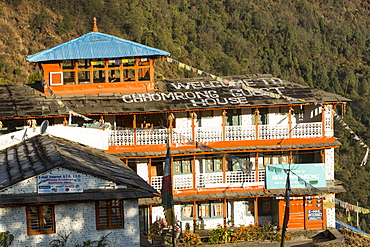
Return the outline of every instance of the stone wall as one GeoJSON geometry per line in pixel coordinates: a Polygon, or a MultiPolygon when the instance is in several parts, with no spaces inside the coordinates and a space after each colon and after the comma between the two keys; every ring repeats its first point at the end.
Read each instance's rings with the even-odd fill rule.
{"type": "Polygon", "coordinates": [[[26,210],[24,206],[16,207],[0,208],[0,231],[10,231],[14,236],[14,246],[33,246],[42,247],[50,246],[49,243],[54,239],[60,239],[60,235],[71,234],[68,240],[67,246],[74,246],[82,243],[87,240],[98,240],[103,236],[108,235],[109,246],[132,247],[140,247],[140,234],[139,219],[138,204],[136,199],[124,201],[124,229],[96,230],[95,211],[95,202],[77,203],[55,204],[55,217],[56,233],[50,234],[27,235],[27,229],[26,210]]]}

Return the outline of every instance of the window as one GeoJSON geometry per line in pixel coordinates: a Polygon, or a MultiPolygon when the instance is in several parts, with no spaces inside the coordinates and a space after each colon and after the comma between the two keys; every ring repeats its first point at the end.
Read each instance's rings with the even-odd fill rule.
{"type": "Polygon", "coordinates": [[[226,110],[227,114],[227,118],[226,122],[227,126],[238,126],[242,125],[242,118],[241,109],[230,109],[226,110]]]}
{"type": "Polygon", "coordinates": [[[198,218],[222,218],[223,216],[223,204],[221,203],[212,203],[212,202],[210,203],[198,204],[198,218]]]}
{"type": "Polygon", "coordinates": [[[174,164],[175,174],[190,174],[191,172],[191,160],[174,160],[173,162],[174,164]]]}
{"type": "Polygon", "coordinates": [[[201,218],[209,217],[211,216],[210,211],[210,204],[200,204],[198,207],[198,217],[201,218]]]}
{"type": "Polygon", "coordinates": [[[112,60],[102,59],[88,60],[90,59],[70,60],[66,60],[62,62],[62,71],[60,77],[52,76],[50,86],[57,85],[87,84],[94,83],[113,83],[138,80],[143,81],[152,81],[154,61],[155,60],[147,58],[135,59],[132,58],[128,59],[116,59],[112,60]]]}
{"type": "MultiPolygon", "coordinates": [[[[203,203],[197,204],[196,209],[196,216],[198,219],[211,218],[222,218],[224,213],[223,203],[217,203],[211,202],[209,203],[203,203]]],[[[181,219],[184,220],[189,220],[193,219],[193,205],[183,205],[182,208],[181,215],[181,219]]]]}
{"type": "Polygon", "coordinates": [[[186,205],[182,206],[182,220],[192,219],[193,217],[193,205],[186,205]]]}
{"type": "Polygon", "coordinates": [[[273,165],[280,164],[288,164],[289,162],[289,153],[285,152],[273,152],[271,153],[264,153],[262,154],[263,158],[263,162],[265,166],[273,164],[273,165]]]}
{"type": "Polygon", "coordinates": [[[207,173],[210,172],[221,172],[222,170],[222,159],[220,158],[206,158],[208,159],[204,159],[205,170],[207,173]]]}
{"type": "Polygon", "coordinates": [[[55,233],[55,228],[54,209],[54,205],[35,205],[33,206],[26,206],[27,227],[27,231],[29,235],[55,233]]]}
{"type": "Polygon", "coordinates": [[[123,204],[122,200],[111,200],[107,201],[100,201],[96,202],[96,224],[97,230],[108,229],[112,229],[123,228],[124,224],[123,215],[123,204]]]}

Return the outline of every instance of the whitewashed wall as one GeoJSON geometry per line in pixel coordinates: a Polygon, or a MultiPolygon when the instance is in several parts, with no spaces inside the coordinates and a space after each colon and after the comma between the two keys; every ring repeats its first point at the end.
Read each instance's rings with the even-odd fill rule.
{"type": "Polygon", "coordinates": [[[237,227],[242,225],[247,226],[255,223],[254,221],[254,217],[251,215],[247,215],[247,202],[245,201],[236,201],[232,202],[233,203],[234,213],[233,217],[235,226],[237,227]]]}
{"type": "Polygon", "coordinates": [[[137,174],[143,179],[147,182],[149,181],[149,177],[148,164],[146,163],[137,163],[137,174]]]}
{"type": "Polygon", "coordinates": [[[326,168],[325,166],[326,172],[326,180],[334,180],[334,148],[329,148],[331,149],[325,149],[325,154],[324,152],[325,158],[325,162],[326,168]]]}
{"type": "Polygon", "coordinates": [[[92,147],[104,150],[106,150],[109,148],[108,141],[110,131],[108,130],[95,129],[91,128],[71,127],[60,125],[53,126],[49,126],[46,132],[52,135],[83,144],[92,147]]]}
{"type": "Polygon", "coordinates": [[[280,114],[280,108],[278,107],[273,107],[271,108],[267,108],[269,109],[268,118],[268,124],[271,125],[288,125],[288,114],[280,114]]]}
{"type": "Polygon", "coordinates": [[[49,246],[50,241],[60,238],[61,235],[72,233],[68,239],[67,246],[74,246],[88,240],[98,240],[109,233],[112,233],[108,236],[109,246],[136,247],[140,247],[139,216],[137,200],[128,200],[124,201],[124,229],[96,230],[95,211],[95,202],[85,203],[55,204],[55,213],[56,233],[50,234],[27,235],[27,228],[26,211],[25,207],[18,207],[0,208],[0,231],[10,231],[14,236],[14,242],[12,246],[32,246],[43,247],[49,246]]]}

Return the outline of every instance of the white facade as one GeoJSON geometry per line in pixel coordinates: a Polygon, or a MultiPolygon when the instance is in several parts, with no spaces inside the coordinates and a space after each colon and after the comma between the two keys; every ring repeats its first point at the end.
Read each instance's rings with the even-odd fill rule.
{"type": "MultiPolygon", "coordinates": [[[[15,236],[13,246],[33,246],[37,247],[48,246],[51,241],[55,239],[60,239],[60,235],[71,234],[68,240],[67,246],[73,246],[78,243],[81,244],[87,240],[95,241],[110,233],[107,239],[109,242],[109,246],[118,246],[129,247],[140,246],[140,233],[138,203],[137,199],[123,200],[124,218],[124,229],[96,230],[95,202],[83,202],[54,204],[55,226],[56,232],[49,234],[27,235],[26,206],[6,207],[0,208],[0,232],[8,231],[15,236]]],[[[34,177],[23,181],[1,191],[0,194],[4,195],[13,194],[37,193],[37,178],[34,177]]],[[[82,178],[82,186],[85,191],[93,189],[99,189],[108,188],[113,189],[117,188],[116,184],[109,181],[85,174],[80,174],[82,178]]],[[[78,174],[77,172],[62,168],[57,168],[39,175],[62,174],[78,174]]]]}

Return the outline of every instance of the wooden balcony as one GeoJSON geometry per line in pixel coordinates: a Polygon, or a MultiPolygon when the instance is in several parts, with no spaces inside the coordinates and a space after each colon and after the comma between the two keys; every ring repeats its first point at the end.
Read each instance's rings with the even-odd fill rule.
{"type": "MultiPolygon", "coordinates": [[[[196,183],[196,188],[214,188],[223,187],[227,188],[234,187],[239,187],[254,186],[263,185],[265,180],[265,171],[263,170],[256,171],[254,170],[247,174],[241,171],[230,171],[226,172],[226,183],[223,182],[223,172],[203,173],[199,173],[195,175],[196,183]]],[[[174,175],[173,180],[173,184],[174,190],[180,190],[193,189],[193,174],[186,174],[182,175],[174,175]]],[[[162,187],[162,176],[151,176],[151,186],[157,190],[160,191],[162,187]]]]}
{"type": "Polygon", "coordinates": [[[189,128],[183,129],[175,128],[170,131],[170,129],[139,129],[117,130],[111,130],[109,138],[109,146],[115,146],[149,145],[165,144],[169,141],[171,143],[186,143],[199,142],[206,143],[224,141],[260,140],[268,140],[294,138],[309,138],[322,137],[324,133],[323,132],[322,122],[314,122],[310,123],[300,123],[290,128],[288,125],[263,125],[235,126],[199,127],[189,128]]]}

